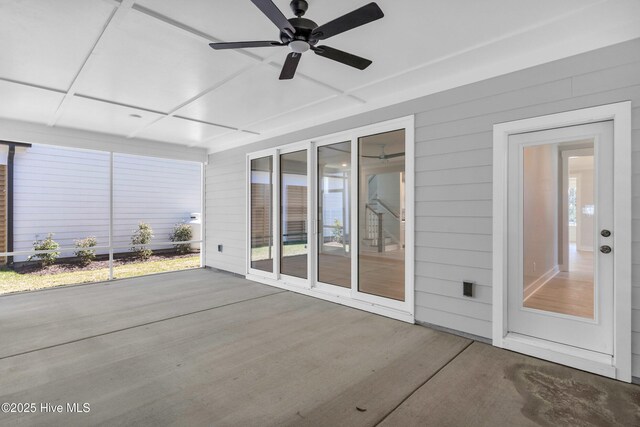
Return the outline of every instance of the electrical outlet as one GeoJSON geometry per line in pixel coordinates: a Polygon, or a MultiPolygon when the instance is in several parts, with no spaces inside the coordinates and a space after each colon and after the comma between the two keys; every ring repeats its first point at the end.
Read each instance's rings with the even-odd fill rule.
{"type": "Polygon", "coordinates": [[[465,281],[463,281],[463,296],[472,297],[473,297],[473,282],[465,281]]]}

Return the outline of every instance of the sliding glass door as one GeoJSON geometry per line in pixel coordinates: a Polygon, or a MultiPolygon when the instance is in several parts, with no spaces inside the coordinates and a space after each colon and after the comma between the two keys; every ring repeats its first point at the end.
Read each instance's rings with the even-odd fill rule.
{"type": "Polygon", "coordinates": [[[308,175],[307,149],[280,154],[280,231],[281,235],[280,244],[280,274],[304,279],[308,277],[308,175]]]}
{"type": "Polygon", "coordinates": [[[273,222],[272,218],[273,212],[273,159],[271,155],[250,160],[250,255],[250,268],[270,273],[274,272],[273,260],[275,255],[273,234],[273,222]]]}
{"type": "Polygon", "coordinates": [[[250,245],[248,266],[249,278],[277,286],[409,321],[413,320],[413,228],[407,220],[413,216],[413,144],[408,144],[412,137],[413,127],[412,121],[404,119],[315,141],[309,141],[267,150],[249,156],[248,163],[251,186],[248,199],[250,222],[248,241],[250,245]]]}
{"type": "Polygon", "coordinates": [[[351,288],[351,196],[351,141],[347,141],[317,147],[317,214],[318,218],[317,265],[317,281],[346,288],[351,288]]]}
{"type": "Polygon", "coordinates": [[[358,138],[358,174],[359,182],[358,205],[359,234],[358,271],[358,290],[363,293],[403,301],[405,296],[405,130],[393,131],[358,138]]]}

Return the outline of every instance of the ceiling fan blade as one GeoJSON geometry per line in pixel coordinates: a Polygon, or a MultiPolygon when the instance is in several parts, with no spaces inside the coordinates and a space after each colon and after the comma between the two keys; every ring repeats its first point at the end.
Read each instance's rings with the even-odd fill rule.
{"type": "Polygon", "coordinates": [[[282,69],[279,79],[284,80],[292,79],[294,77],[297,67],[302,56],[302,54],[293,52],[288,54],[285,62],[282,69]]]}
{"type": "Polygon", "coordinates": [[[312,47],[313,51],[320,56],[330,59],[361,70],[365,69],[372,64],[372,61],[343,51],[326,46],[318,46],[316,47],[312,47]]]}
{"type": "Polygon", "coordinates": [[[282,32],[292,36],[295,34],[295,29],[276,5],[270,0],[251,0],[253,4],[259,8],[280,30],[282,32]]]}
{"type": "Polygon", "coordinates": [[[380,8],[376,3],[372,2],[364,6],[316,28],[312,33],[311,37],[316,39],[323,40],[336,35],[382,18],[384,14],[380,8]]]}
{"type": "Polygon", "coordinates": [[[385,155],[385,158],[390,159],[390,158],[401,157],[405,156],[405,154],[404,152],[400,152],[400,153],[389,154],[385,155]]]}
{"type": "Polygon", "coordinates": [[[268,47],[272,47],[283,46],[284,44],[280,42],[274,41],[243,41],[241,42],[228,42],[210,43],[209,46],[216,50],[230,49],[249,48],[268,47]]]}

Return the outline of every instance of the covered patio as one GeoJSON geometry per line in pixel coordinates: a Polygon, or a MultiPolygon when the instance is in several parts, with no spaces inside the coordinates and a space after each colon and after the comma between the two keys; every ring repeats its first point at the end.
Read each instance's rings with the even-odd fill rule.
{"type": "Polygon", "coordinates": [[[347,425],[351,426],[396,425],[638,425],[640,421],[640,390],[635,386],[503,350],[466,338],[391,319],[265,285],[207,268],[97,284],[74,286],[0,297],[0,369],[2,402],[35,402],[39,407],[35,414],[0,414],[1,425],[210,425],[213,419],[216,425],[347,425]],[[49,414],[41,412],[39,404],[63,405],[71,403],[90,404],[90,412],[49,414]]]}

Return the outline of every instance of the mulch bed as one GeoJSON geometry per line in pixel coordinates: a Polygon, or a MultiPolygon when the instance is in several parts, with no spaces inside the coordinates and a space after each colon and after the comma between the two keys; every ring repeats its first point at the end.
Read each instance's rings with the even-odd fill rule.
{"type": "MultiPolygon", "coordinates": [[[[39,263],[30,263],[15,267],[15,271],[21,274],[46,275],[104,269],[109,267],[109,259],[97,259],[87,266],[83,266],[76,262],[62,262],[49,266],[43,268],[39,263]]],[[[130,256],[114,256],[113,267],[129,264],[144,262],[162,261],[169,260],[192,257],[198,253],[192,253],[181,255],[173,253],[165,254],[154,254],[148,260],[143,261],[138,258],[130,256]]]]}

